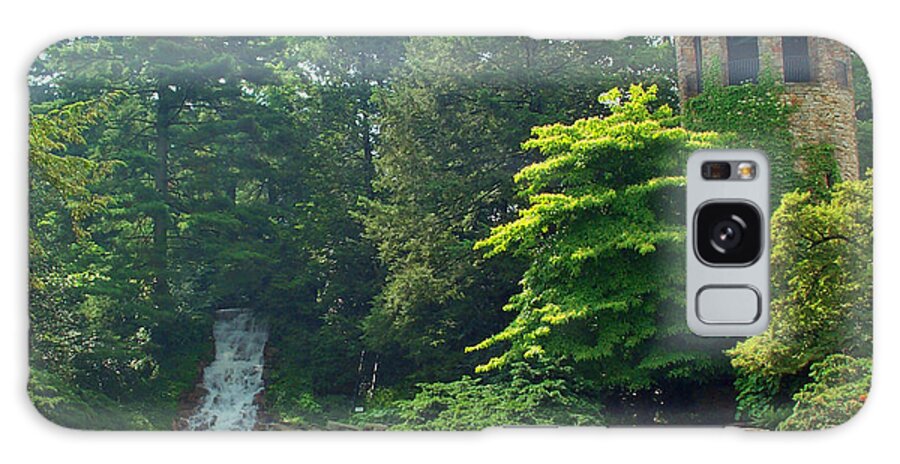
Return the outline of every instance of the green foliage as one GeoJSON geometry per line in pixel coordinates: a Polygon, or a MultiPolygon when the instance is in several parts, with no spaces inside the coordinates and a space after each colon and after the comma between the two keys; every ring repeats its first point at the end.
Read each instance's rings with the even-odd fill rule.
{"type": "Polygon", "coordinates": [[[678,176],[690,151],[714,146],[718,138],[712,133],[696,133],[681,128],[668,105],[653,109],[657,88],[636,86],[630,88],[627,97],[615,88],[599,98],[610,105],[611,115],[578,120],[572,125],[557,124],[533,128],[533,137],[523,147],[539,150],[546,159],[523,168],[514,178],[526,207],[519,209],[517,220],[495,227],[490,236],[475,245],[489,256],[507,252],[526,259],[531,263],[522,280],[522,291],[511,298],[504,309],[515,314],[515,319],[503,330],[467,350],[485,350],[499,344],[507,349],[478,368],[478,372],[489,371],[521,359],[560,361],[570,359],[592,372],[592,379],[608,388],[647,389],[663,380],[688,379],[700,381],[717,368],[711,352],[690,348],[683,316],[683,278],[684,216],[677,206],[682,203],[684,179],[678,176]]]}
{"type": "Polygon", "coordinates": [[[827,428],[843,424],[855,415],[863,406],[871,386],[872,360],[867,358],[856,358],[840,354],[834,354],[811,366],[809,377],[812,381],[804,386],[793,398],[796,403],[790,416],[778,426],[779,430],[811,430],[827,428]]]}
{"type": "Polygon", "coordinates": [[[297,427],[309,426],[314,422],[314,418],[320,416],[323,410],[322,406],[310,392],[301,389],[291,390],[279,389],[276,383],[276,389],[268,391],[266,395],[267,403],[267,412],[276,415],[279,421],[286,424],[297,427]]]}
{"type": "Polygon", "coordinates": [[[757,83],[747,83],[740,85],[721,85],[720,74],[721,64],[714,59],[703,72],[703,92],[683,103],[684,125],[688,130],[703,131],[714,131],[722,134],[726,147],[758,149],[769,156],[772,198],[776,200],[798,186],[798,182],[793,144],[794,139],[789,129],[789,119],[795,108],[784,96],[784,86],[767,67],[761,71],[757,83]]]}
{"type": "Polygon", "coordinates": [[[124,405],[96,391],[81,389],[70,382],[44,370],[32,369],[29,376],[28,393],[35,408],[50,421],[61,426],[81,430],[164,430],[170,428],[175,413],[174,409],[150,400],[124,405]]]}
{"type": "Polygon", "coordinates": [[[872,330],[872,179],[839,183],[829,199],[818,199],[810,192],[797,192],[786,195],[772,218],[772,285],[771,322],[766,332],[740,343],[728,353],[737,372],[738,406],[741,414],[752,420],[772,415],[772,411],[790,409],[795,393],[800,389],[813,365],[836,353],[859,357],[871,356],[872,330]]]}
{"type": "Polygon", "coordinates": [[[873,120],[872,91],[871,80],[866,65],[855,52],[852,52],[852,68],[853,74],[852,78],[855,101],[855,113],[857,121],[857,144],[859,160],[859,178],[869,175],[868,171],[873,167],[873,120]]]}
{"type": "MultiPolygon", "coordinates": [[[[376,270],[369,245],[360,239],[361,225],[346,213],[370,188],[373,127],[359,125],[358,109],[372,107],[360,94],[373,90],[357,63],[366,59],[338,39],[285,40],[262,38],[124,38],[80,38],[53,45],[36,61],[32,73],[33,122],[31,135],[35,180],[32,190],[33,247],[47,258],[32,254],[32,282],[54,282],[32,292],[33,364],[51,369],[78,385],[118,399],[161,396],[174,405],[180,393],[191,389],[198,376],[197,365],[211,354],[211,311],[226,306],[253,306],[285,327],[300,327],[309,342],[303,351],[273,365],[273,375],[313,358],[306,374],[342,392],[352,391],[359,346],[359,321],[368,309],[376,270]],[[84,219],[82,229],[95,240],[87,245],[72,238],[71,221],[51,190],[34,188],[58,178],[70,184],[53,185],[70,202],[100,204],[104,209],[84,219]],[[73,151],[87,148],[69,163],[86,173],[44,169],[45,151],[73,151]],[[115,106],[94,96],[107,94],[114,87],[115,106]],[[86,174],[90,166],[105,167],[104,176],[86,174]],[[40,143],[47,135],[59,135],[56,144],[40,143]],[[43,114],[45,106],[64,109],[43,114]]],[[[271,346],[292,348],[289,331],[272,331],[271,346]]],[[[370,55],[386,56],[386,48],[370,51],[370,55]]]]}
{"type": "Polygon", "coordinates": [[[29,227],[31,364],[35,370],[29,388],[41,388],[31,393],[43,413],[64,422],[94,406],[107,411],[114,409],[116,399],[147,389],[147,382],[158,376],[159,366],[147,321],[139,317],[125,318],[115,299],[99,291],[111,280],[113,274],[106,251],[97,239],[92,223],[107,214],[113,198],[97,188],[111,176],[119,162],[94,158],[86,137],[99,125],[103,124],[114,103],[121,98],[121,92],[106,92],[100,97],[69,104],[51,103],[33,106],[30,121],[31,202],[29,227]],[[75,394],[75,387],[93,389],[96,393],[75,394]],[[59,397],[41,395],[58,391],[59,397]]]}
{"type": "Polygon", "coordinates": [[[857,121],[857,144],[859,160],[859,173],[860,179],[868,175],[868,170],[873,167],[873,116],[871,80],[866,65],[854,51],[852,54],[853,86],[855,101],[855,113],[857,121]]]}
{"type": "Polygon", "coordinates": [[[573,391],[568,381],[554,376],[553,371],[543,367],[539,372],[521,362],[513,370],[512,379],[494,383],[486,382],[482,379],[463,376],[460,380],[444,383],[418,384],[418,391],[412,399],[398,401],[383,409],[375,409],[354,418],[359,423],[386,423],[396,430],[479,430],[489,427],[516,425],[574,425],[585,426],[606,424],[602,409],[595,401],[583,398],[573,391]]]}
{"type": "MultiPolygon", "coordinates": [[[[212,315],[217,308],[250,307],[271,326],[266,352],[266,414],[300,428],[326,427],[329,420],[382,423],[404,429],[471,429],[510,424],[600,424],[606,420],[599,404],[614,400],[624,421],[705,420],[670,404],[732,383],[719,353],[728,342],[691,337],[683,321],[683,165],[688,152],[702,147],[751,146],[773,155],[777,191],[798,187],[776,220],[777,326],[733,351],[743,411],[759,422],[787,427],[836,422],[821,406],[850,409],[840,378],[857,384],[857,365],[828,357],[838,352],[863,359],[870,345],[871,254],[870,209],[871,183],[833,187],[839,180],[831,146],[793,146],[785,125],[792,109],[779,84],[764,73],[758,85],[724,87],[707,83],[704,94],[688,102],[678,118],[674,51],[667,37],[633,37],[613,42],[480,37],[406,38],[85,37],[52,44],[34,63],[30,77],[30,396],[39,410],[56,423],[77,428],[168,429],[213,354],[212,315]],[[364,400],[368,411],[351,417],[350,410],[364,400]],[[795,165],[804,167],[806,177],[794,177],[795,165]]],[[[871,166],[871,123],[860,122],[861,166],[871,166]]],[[[858,117],[871,113],[870,97],[858,88],[858,117]]],[[[867,87],[866,76],[854,74],[854,85],[867,87]]]]}
{"type": "Polygon", "coordinates": [[[857,143],[859,158],[860,178],[870,175],[869,170],[873,169],[874,165],[873,148],[873,123],[871,120],[865,121],[861,120],[857,122],[857,143]]]}
{"type": "Polygon", "coordinates": [[[260,47],[252,57],[240,57],[239,40],[220,41],[216,39],[86,38],[59,42],[42,53],[32,68],[31,160],[32,164],[32,268],[31,323],[32,365],[78,388],[81,397],[105,399],[103,411],[117,406],[124,413],[135,403],[159,404],[172,417],[180,393],[192,388],[199,375],[197,366],[211,351],[211,320],[204,311],[208,296],[195,293],[211,286],[202,279],[208,268],[192,259],[192,252],[203,250],[215,257],[216,240],[205,240],[190,227],[192,218],[201,218],[204,211],[221,207],[234,171],[222,163],[219,172],[211,172],[210,158],[227,159],[244,134],[233,129],[231,108],[245,115],[239,86],[249,85],[252,72],[240,72],[242,58],[254,62],[263,52],[260,47]],[[57,201],[52,193],[57,191],[65,200],[57,201]]]}
{"type": "MultiPolygon", "coordinates": [[[[802,374],[787,375],[777,375],[758,369],[752,369],[736,368],[735,388],[737,392],[737,408],[736,419],[746,420],[755,427],[773,430],[791,414],[792,403],[791,396],[803,385],[804,379],[802,374]]],[[[737,354],[737,350],[731,350],[728,355],[734,356],[737,354]]]]}
{"type": "Polygon", "coordinates": [[[479,37],[413,38],[406,44],[404,63],[396,69],[390,87],[375,94],[381,114],[381,146],[376,162],[375,201],[364,201],[366,236],[373,241],[386,274],[370,315],[365,319],[364,336],[369,347],[381,353],[386,373],[411,377],[405,381],[448,380],[470,370],[467,365],[479,357],[463,358],[462,350],[505,325],[509,317],[496,310],[514,293],[523,264],[512,256],[485,261],[471,248],[491,227],[511,219],[515,202],[512,175],[535,156],[535,148],[520,146],[532,126],[568,121],[606,110],[593,97],[609,87],[641,80],[660,82],[667,99],[673,99],[674,55],[667,41],[634,38],[621,42],[587,42],[479,37]]]}
{"type": "Polygon", "coordinates": [[[839,165],[834,156],[834,150],[832,146],[822,144],[800,145],[795,150],[802,172],[798,177],[798,190],[808,191],[813,199],[825,199],[830,197],[834,185],[842,180],[839,165]]]}
{"type": "MultiPolygon", "coordinates": [[[[265,146],[278,146],[278,156],[261,176],[288,208],[271,217],[272,223],[292,226],[280,232],[273,241],[284,245],[260,263],[262,270],[278,269],[271,278],[260,282],[263,290],[249,300],[271,315],[269,346],[273,353],[268,366],[272,414],[306,423],[318,416],[302,406],[311,394],[318,402],[327,395],[351,396],[355,393],[362,331],[360,322],[368,314],[380,275],[372,244],[362,237],[363,228],[356,215],[358,202],[372,195],[373,158],[381,136],[374,124],[379,114],[372,95],[389,82],[391,70],[397,65],[406,38],[321,38],[290,41],[279,61],[279,83],[259,89],[266,98],[267,113],[274,115],[274,121],[261,121],[265,146]],[[273,259],[284,264],[272,266],[273,259]]],[[[350,405],[334,406],[346,415],[350,405]]],[[[332,408],[323,404],[323,414],[332,414],[332,408]]]]}
{"type": "Polygon", "coordinates": [[[73,103],[41,113],[35,113],[33,107],[29,120],[29,157],[32,191],[48,186],[63,200],[65,210],[70,214],[73,230],[80,239],[87,233],[80,224],[91,215],[103,211],[110,199],[92,192],[89,188],[108,175],[115,166],[114,162],[92,160],[86,157],[65,154],[69,146],[82,146],[87,143],[83,133],[99,121],[121,92],[110,92],[96,99],[73,103]]]}
{"type": "Polygon", "coordinates": [[[873,116],[872,95],[872,89],[871,80],[866,66],[860,56],[851,51],[852,65],[852,78],[855,101],[856,118],[861,121],[871,121],[873,116]]]}

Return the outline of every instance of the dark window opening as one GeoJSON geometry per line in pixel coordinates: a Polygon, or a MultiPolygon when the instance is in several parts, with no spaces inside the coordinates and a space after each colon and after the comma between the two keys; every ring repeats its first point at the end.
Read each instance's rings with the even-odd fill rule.
{"type": "Polygon", "coordinates": [[[784,37],[782,40],[784,79],[785,82],[811,82],[811,68],[808,41],[806,37],[784,37]]]}
{"type": "Polygon", "coordinates": [[[847,63],[842,61],[836,61],[835,74],[835,79],[838,84],[844,87],[849,87],[849,72],[847,63]]]}
{"type": "Polygon", "coordinates": [[[701,37],[694,37],[693,42],[694,52],[695,54],[697,82],[697,93],[699,94],[702,90],[703,71],[702,56],[701,37]]]}
{"type": "Polygon", "coordinates": [[[727,37],[727,43],[728,65],[728,81],[729,85],[735,85],[750,82],[756,83],[759,72],[759,51],[757,37],[727,37]]]}

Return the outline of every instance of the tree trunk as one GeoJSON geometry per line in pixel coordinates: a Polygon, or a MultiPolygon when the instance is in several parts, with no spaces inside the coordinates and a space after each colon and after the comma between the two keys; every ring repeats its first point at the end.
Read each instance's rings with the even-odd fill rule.
{"type": "Polygon", "coordinates": [[[371,127],[369,120],[369,113],[366,109],[362,121],[362,135],[364,163],[365,187],[365,194],[367,199],[374,199],[374,186],[373,184],[375,176],[374,153],[374,141],[372,140],[371,127]]]}
{"type": "Polygon", "coordinates": [[[152,216],[153,224],[153,247],[150,257],[150,264],[153,280],[153,302],[157,308],[166,309],[170,302],[170,294],[167,269],[167,255],[168,247],[167,238],[170,220],[169,215],[169,193],[168,160],[170,146],[169,133],[171,107],[169,101],[170,89],[164,85],[160,85],[157,90],[159,98],[157,103],[155,152],[156,156],[156,164],[154,172],[154,180],[156,192],[161,205],[153,210],[152,216]]]}

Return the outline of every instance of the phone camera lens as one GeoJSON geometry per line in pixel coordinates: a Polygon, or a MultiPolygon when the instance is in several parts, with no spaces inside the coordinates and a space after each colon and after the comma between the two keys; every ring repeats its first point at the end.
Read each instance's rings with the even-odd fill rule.
{"type": "Polygon", "coordinates": [[[737,248],[741,243],[742,235],[742,227],[739,222],[731,219],[727,219],[717,223],[714,227],[710,234],[714,247],[723,254],[729,250],[737,248]]]}
{"type": "Polygon", "coordinates": [[[696,213],[695,226],[695,249],[700,259],[710,265],[749,265],[756,261],[761,252],[763,227],[760,213],[756,207],[748,203],[724,202],[713,202],[701,206],[696,213]]]}

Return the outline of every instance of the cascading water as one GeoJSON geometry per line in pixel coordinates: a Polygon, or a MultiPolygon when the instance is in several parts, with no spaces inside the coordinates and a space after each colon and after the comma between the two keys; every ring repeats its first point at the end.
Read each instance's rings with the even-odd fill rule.
{"type": "Polygon", "coordinates": [[[254,398],[264,389],[262,376],[264,360],[264,350],[268,335],[267,327],[255,319],[249,309],[225,309],[217,311],[217,319],[213,327],[216,355],[214,361],[204,369],[203,386],[207,393],[200,407],[188,420],[188,428],[192,430],[252,430],[257,420],[258,408],[254,398]]]}

